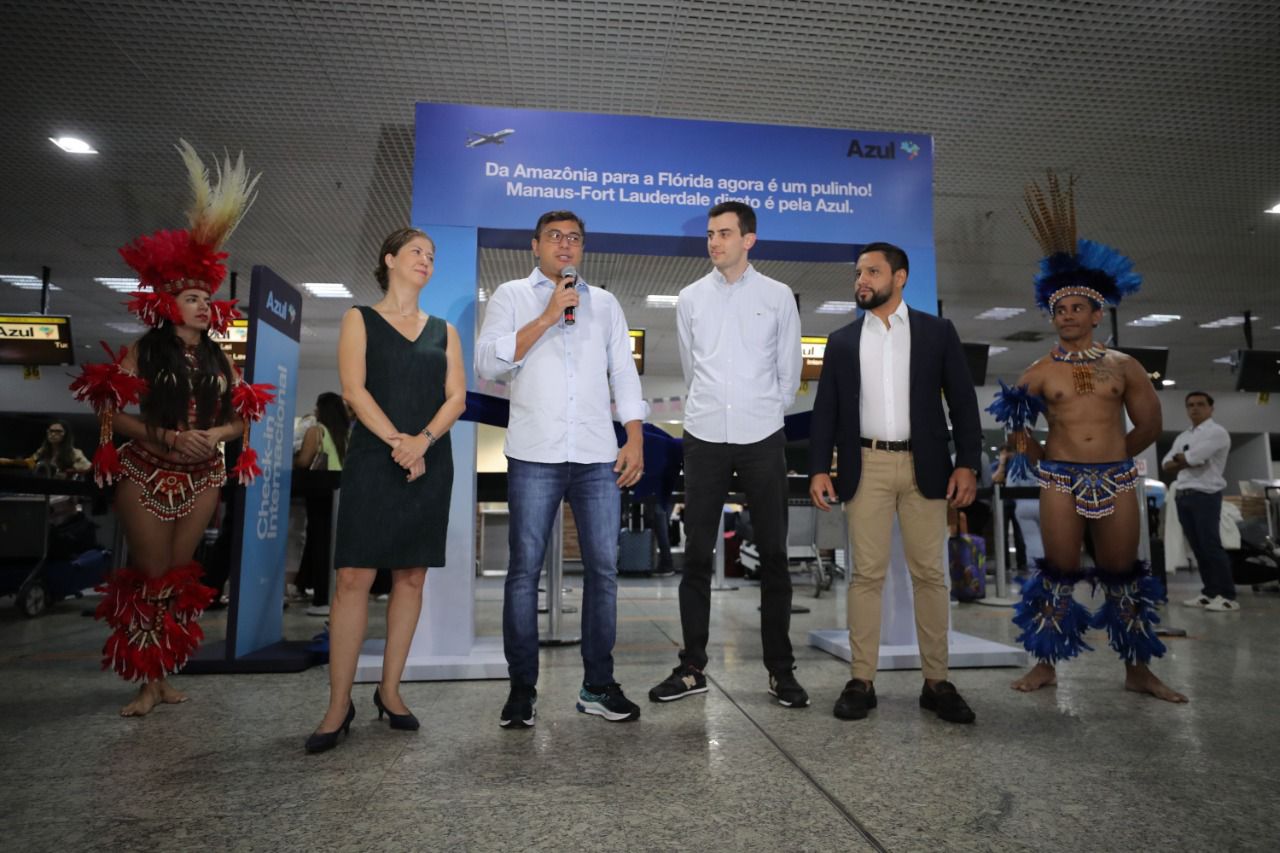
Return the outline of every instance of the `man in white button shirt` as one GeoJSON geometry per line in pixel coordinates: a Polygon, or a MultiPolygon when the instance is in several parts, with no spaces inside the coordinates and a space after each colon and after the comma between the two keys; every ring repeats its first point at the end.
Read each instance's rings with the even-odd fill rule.
{"type": "Polygon", "coordinates": [[[1232,444],[1227,430],[1212,419],[1214,399],[1207,392],[1193,391],[1186,396],[1185,405],[1192,427],[1179,435],[1162,462],[1163,471],[1177,474],[1175,503],[1179,522],[1196,558],[1203,586],[1200,596],[1183,602],[1187,606],[1218,612],[1239,611],[1230,560],[1221,543],[1219,528],[1223,493],[1227,483],[1222,473],[1232,444]]]}
{"type": "Polygon", "coordinates": [[[504,594],[503,634],[512,688],[499,720],[503,728],[524,728],[534,725],[538,663],[537,586],[548,541],[560,503],[567,498],[573,510],[583,560],[582,647],[584,678],[576,709],[614,721],[637,720],[640,709],[626,698],[614,677],[612,652],[616,633],[616,579],[621,489],[634,486],[643,474],[642,425],[647,409],[631,353],[626,319],[615,297],[565,269],[581,264],[586,226],[570,211],[550,211],[539,218],[531,243],[537,265],[529,277],[501,284],[489,301],[476,346],[475,370],[482,379],[506,379],[510,386],[510,414],[505,446],[508,461],[509,565],[504,594]],[[627,437],[619,449],[611,412],[611,392],[627,437]]]}
{"type": "Polygon", "coordinates": [[[785,707],[806,707],[809,698],[793,676],[794,659],[788,634],[792,596],[786,546],[786,471],[783,416],[797,394],[802,361],[799,316],[791,288],[761,274],[748,262],[748,253],[756,241],[756,216],[750,205],[727,201],[710,208],[707,233],[708,251],[715,270],[680,291],[677,312],[681,365],[688,390],[684,418],[685,525],[687,536],[679,598],[684,647],[673,673],[649,692],[651,701],[666,702],[705,692],[713,550],[719,523],[735,469],[745,495],[760,556],[762,659],[769,674],[768,691],[785,707]]]}
{"type": "Polygon", "coordinates": [[[835,717],[848,720],[863,719],[877,704],[873,681],[877,672],[883,586],[890,560],[893,516],[898,517],[913,590],[915,620],[924,681],[919,705],[951,723],[973,723],[975,716],[948,678],[948,632],[950,605],[943,559],[948,503],[959,509],[974,502],[981,456],[981,429],[975,392],[958,335],[950,321],[908,308],[902,296],[909,274],[909,259],[902,249],[886,242],[865,245],[855,268],[855,297],[863,316],[829,336],[813,412],[810,454],[810,495],[816,507],[827,512],[834,497],[844,500],[853,543],[854,563],[848,607],[852,676],[834,706],[835,717]],[[953,465],[942,400],[945,395],[954,434],[955,460],[953,465]],[[839,451],[836,487],[830,478],[833,450],[839,451]]]}

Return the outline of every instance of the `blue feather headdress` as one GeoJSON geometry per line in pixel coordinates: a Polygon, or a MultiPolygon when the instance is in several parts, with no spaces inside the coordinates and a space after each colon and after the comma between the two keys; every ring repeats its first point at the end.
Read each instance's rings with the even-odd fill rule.
{"type": "Polygon", "coordinates": [[[1064,191],[1055,173],[1049,170],[1047,195],[1035,182],[1025,187],[1024,198],[1030,220],[1023,218],[1045,253],[1035,280],[1036,303],[1043,311],[1052,312],[1055,302],[1067,296],[1083,296],[1100,308],[1103,304],[1117,306],[1124,297],[1139,291],[1142,277],[1134,272],[1132,260],[1112,247],[1086,239],[1077,239],[1074,203],[1074,177],[1069,177],[1064,191]]]}

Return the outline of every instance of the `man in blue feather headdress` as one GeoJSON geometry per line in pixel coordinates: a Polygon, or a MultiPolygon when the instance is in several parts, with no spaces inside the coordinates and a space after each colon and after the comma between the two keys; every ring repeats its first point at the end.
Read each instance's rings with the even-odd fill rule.
{"type": "Polygon", "coordinates": [[[1166,649],[1155,633],[1156,601],[1163,596],[1146,563],[1138,560],[1140,508],[1134,492],[1138,474],[1132,458],[1155,440],[1162,426],[1160,403],[1151,381],[1137,360],[1093,341],[1104,304],[1115,305],[1142,285],[1129,259],[1112,248],[1076,237],[1072,178],[1064,188],[1050,172],[1047,195],[1034,183],[1026,191],[1029,225],[1045,252],[1036,281],[1036,303],[1050,314],[1059,340],[1052,351],[1026,369],[1015,388],[1004,387],[989,410],[1006,426],[1020,465],[1030,464],[1041,486],[1041,522],[1045,555],[1024,585],[1014,620],[1023,631],[1018,638],[1039,662],[1011,686],[1025,693],[1056,684],[1055,664],[1090,649],[1083,636],[1090,627],[1107,629],[1111,646],[1126,664],[1125,688],[1172,702],[1187,702],[1186,697],[1163,684],[1147,666],[1151,658],[1162,656],[1166,649]],[[1101,607],[1093,614],[1073,598],[1074,585],[1088,579],[1105,593],[1101,607]],[[1087,525],[1096,547],[1095,568],[1088,573],[1081,569],[1081,549],[1087,525]],[[1029,428],[1043,412],[1050,428],[1043,448],[1032,436],[1029,428]],[[1125,414],[1134,425],[1126,433],[1125,414]]]}

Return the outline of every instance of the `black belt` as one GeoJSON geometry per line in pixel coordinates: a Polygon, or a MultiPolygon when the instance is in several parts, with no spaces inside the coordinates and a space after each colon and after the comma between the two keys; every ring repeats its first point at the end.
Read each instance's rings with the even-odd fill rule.
{"type": "Polygon", "coordinates": [[[870,448],[876,450],[882,450],[894,452],[908,452],[912,449],[910,440],[892,441],[873,439],[862,437],[860,441],[862,447],[870,448]]]}

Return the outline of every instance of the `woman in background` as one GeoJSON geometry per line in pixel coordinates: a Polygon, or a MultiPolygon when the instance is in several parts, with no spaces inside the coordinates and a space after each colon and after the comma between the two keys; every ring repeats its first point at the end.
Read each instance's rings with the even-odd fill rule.
{"type": "Polygon", "coordinates": [[[73,437],[66,423],[60,420],[55,420],[47,427],[45,439],[37,450],[30,457],[14,458],[0,458],[0,466],[24,466],[35,469],[43,465],[48,468],[52,477],[66,479],[91,471],[92,465],[86,456],[75,446],[73,437]]]}
{"type": "MultiPolygon", "coordinates": [[[[309,615],[327,615],[329,611],[329,576],[332,563],[331,555],[333,492],[328,490],[308,490],[305,495],[306,513],[306,536],[295,586],[300,589],[313,589],[312,602],[307,611],[309,615]]],[[[315,422],[305,431],[301,446],[294,458],[294,467],[307,470],[341,471],[346,456],[350,427],[346,407],[340,394],[325,391],[317,397],[314,413],[315,422]]]]}

